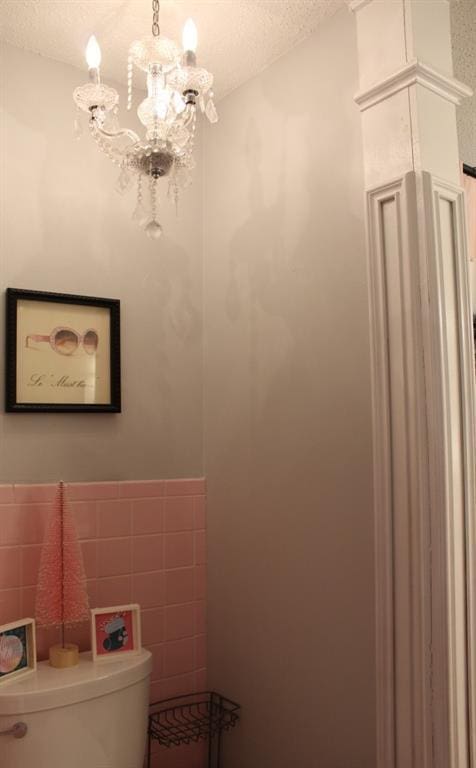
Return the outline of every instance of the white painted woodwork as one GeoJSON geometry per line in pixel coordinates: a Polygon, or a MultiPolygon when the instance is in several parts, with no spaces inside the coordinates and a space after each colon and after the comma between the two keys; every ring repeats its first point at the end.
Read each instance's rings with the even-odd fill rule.
{"type": "Polygon", "coordinates": [[[476,768],[475,701],[476,628],[475,607],[476,544],[475,531],[475,436],[474,371],[464,199],[461,189],[455,111],[460,100],[472,91],[452,77],[448,7],[445,0],[375,0],[354,3],[357,21],[360,81],[356,102],[361,108],[367,197],[374,424],[374,465],[376,544],[378,768],[476,768]]]}

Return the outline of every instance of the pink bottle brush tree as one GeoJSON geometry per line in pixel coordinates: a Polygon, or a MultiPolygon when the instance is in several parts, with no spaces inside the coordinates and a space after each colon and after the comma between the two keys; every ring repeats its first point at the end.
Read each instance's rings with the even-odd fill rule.
{"type": "Polygon", "coordinates": [[[76,665],[79,660],[79,650],[77,645],[65,642],[65,629],[89,619],[89,607],[84,566],[73,514],[65,498],[64,484],[59,482],[55,502],[49,517],[41,556],[36,601],[36,618],[39,626],[48,627],[59,627],[61,631],[61,645],[56,645],[50,648],[50,664],[56,667],[64,667],[76,665]]]}

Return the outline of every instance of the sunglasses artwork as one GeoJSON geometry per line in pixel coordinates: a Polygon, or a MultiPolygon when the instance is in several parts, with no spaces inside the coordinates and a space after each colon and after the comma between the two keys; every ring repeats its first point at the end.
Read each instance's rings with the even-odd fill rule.
{"type": "Polygon", "coordinates": [[[120,301],[116,299],[11,288],[6,289],[6,323],[5,408],[7,412],[121,413],[120,333],[120,301]]]}
{"type": "Polygon", "coordinates": [[[84,351],[91,356],[97,352],[99,341],[99,334],[93,329],[88,329],[81,335],[73,329],[66,327],[56,327],[49,335],[35,334],[30,334],[26,337],[25,342],[26,348],[32,348],[29,342],[49,342],[52,350],[62,355],[73,355],[79,348],[82,344],[84,351]]]}

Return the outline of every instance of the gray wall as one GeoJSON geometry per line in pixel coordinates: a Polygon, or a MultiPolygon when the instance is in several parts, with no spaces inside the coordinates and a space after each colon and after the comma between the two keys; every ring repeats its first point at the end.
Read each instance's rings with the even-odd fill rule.
{"type": "Polygon", "coordinates": [[[450,5],[453,56],[454,76],[473,89],[473,96],[464,99],[462,104],[457,109],[457,121],[461,160],[470,165],[476,166],[476,0],[454,0],[450,5]]]}
{"type": "Polygon", "coordinates": [[[243,719],[239,728],[225,738],[227,768],[372,768],[375,764],[375,710],[373,540],[370,376],[360,115],[352,100],[357,87],[357,57],[353,18],[345,9],[323,25],[318,33],[220,103],[221,123],[207,131],[205,143],[204,340],[204,447],[208,488],[209,596],[209,665],[211,685],[243,704],[243,719]]]}
{"type": "MultiPolygon", "coordinates": [[[[123,414],[119,415],[90,415],[0,414],[0,482],[30,482],[160,478],[201,474],[202,404],[201,373],[202,350],[201,239],[202,198],[200,168],[196,169],[194,185],[184,194],[178,220],[173,206],[166,200],[166,186],[162,186],[161,218],[165,235],[159,243],[151,241],[129,220],[136,203],[134,191],[121,198],[113,188],[119,172],[85,134],[79,142],[73,139],[72,126],[75,112],[71,90],[87,79],[87,73],[8,46],[2,47],[1,120],[0,148],[2,161],[0,286],[3,299],[6,286],[119,298],[122,303],[123,414]]],[[[133,126],[134,113],[125,113],[125,93],[121,91],[121,119],[133,126]]],[[[0,334],[4,332],[2,310],[0,334]]]]}

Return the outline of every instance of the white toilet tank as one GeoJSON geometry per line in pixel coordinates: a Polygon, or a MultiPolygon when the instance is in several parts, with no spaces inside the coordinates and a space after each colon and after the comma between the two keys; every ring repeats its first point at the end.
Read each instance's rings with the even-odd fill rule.
{"type": "Polygon", "coordinates": [[[19,721],[27,725],[26,735],[22,738],[0,734],[0,768],[142,768],[146,741],[150,674],[152,665],[150,653],[144,648],[140,653],[94,664],[89,653],[80,654],[80,665],[67,669],[55,669],[46,662],[39,663],[36,673],[0,684],[0,733],[11,728],[19,721]]]}

